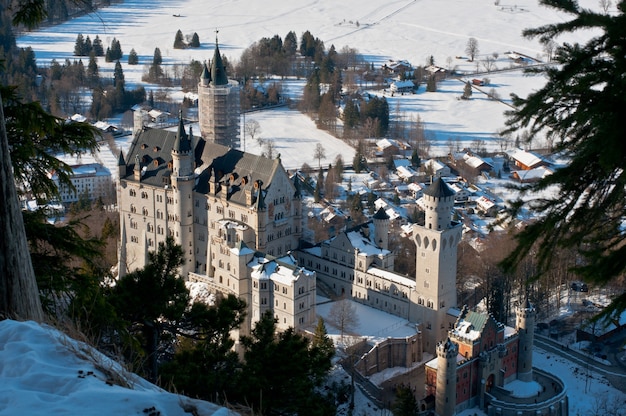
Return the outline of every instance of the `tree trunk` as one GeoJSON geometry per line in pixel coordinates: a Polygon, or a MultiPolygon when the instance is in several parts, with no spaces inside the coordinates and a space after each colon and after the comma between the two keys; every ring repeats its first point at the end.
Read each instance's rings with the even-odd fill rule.
{"type": "Polygon", "coordinates": [[[1,96],[0,97],[0,200],[0,262],[0,319],[7,318],[43,322],[43,313],[35,276],[31,260],[21,211],[17,195],[11,162],[1,96]]]}

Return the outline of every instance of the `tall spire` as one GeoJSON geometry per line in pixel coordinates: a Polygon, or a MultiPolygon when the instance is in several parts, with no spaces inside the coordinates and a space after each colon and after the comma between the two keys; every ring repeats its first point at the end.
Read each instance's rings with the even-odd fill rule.
{"type": "Polygon", "coordinates": [[[213,85],[219,86],[224,85],[228,85],[228,80],[225,69],[219,49],[217,34],[219,32],[216,28],[216,43],[214,55],[213,59],[211,63],[211,80],[213,85]]]}
{"type": "Polygon", "coordinates": [[[182,112],[182,108],[179,112],[179,124],[174,144],[173,150],[177,152],[189,152],[191,149],[190,141],[185,130],[183,121],[182,112]]]}

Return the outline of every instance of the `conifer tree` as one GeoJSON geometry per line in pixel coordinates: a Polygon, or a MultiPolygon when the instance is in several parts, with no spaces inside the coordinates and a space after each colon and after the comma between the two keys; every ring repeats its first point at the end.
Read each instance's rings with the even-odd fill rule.
{"type": "MultiPolygon", "coordinates": [[[[529,70],[533,73],[542,73],[548,78],[544,87],[525,98],[513,95],[514,110],[508,113],[507,133],[517,132],[521,129],[529,128],[529,139],[545,133],[553,139],[555,153],[568,155],[569,164],[525,188],[533,195],[544,195],[546,190],[557,189],[553,196],[538,200],[519,200],[512,208],[511,216],[526,208],[538,213],[536,219],[517,235],[519,246],[503,264],[510,270],[531,253],[538,264],[539,274],[549,269],[555,253],[559,253],[559,248],[577,249],[581,257],[573,268],[584,280],[601,285],[623,275],[626,270],[626,246],[624,242],[624,213],[626,209],[626,130],[622,127],[626,116],[626,84],[623,76],[626,72],[626,13],[626,0],[617,1],[615,14],[598,13],[586,8],[581,8],[576,1],[540,0],[541,4],[571,16],[570,20],[523,31],[526,37],[539,39],[544,44],[569,33],[583,30],[594,35],[584,44],[563,44],[557,48],[555,59],[557,65],[529,70]]],[[[626,291],[622,292],[604,312],[606,316],[626,309],[626,291]]]]}
{"type": "Polygon", "coordinates": [[[97,34],[93,41],[92,45],[94,52],[96,56],[104,56],[104,50],[102,42],[102,41],[97,34]]]}
{"type": "Polygon", "coordinates": [[[464,88],[463,93],[461,98],[465,100],[471,99],[470,98],[472,94],[472,87],[469,81],[467,81],[464,86],[464,88]]]}
{"type": "Polygon", "coordinates": [[[199,48],[200,46],[200,41],[197,32],[194,32],[191,39],[189,46],[193,48],[199,48]]]}
{"type": "Polygon", "coordinates": [[[128,59],[128,64],[131,65],[136,65],[139,63],[138,56],[134,48],[129,52],[128,59]]]}
{"type": "Polygon", "coordinates": [[[74,50],[74,55],[77,56],[85,56],[88,55],[84,53],[85,49],[84,38],[83,36],[80,32],[77,36],[75,43],[74,50]]]}
{"type": "Polygon", "coordinates": [[[184,42],[184,37],[181,30],[180,29],[176,32],[175,39],[173,45],[174,49],[185,49],[186,47],[185,40],[184,42]]]}

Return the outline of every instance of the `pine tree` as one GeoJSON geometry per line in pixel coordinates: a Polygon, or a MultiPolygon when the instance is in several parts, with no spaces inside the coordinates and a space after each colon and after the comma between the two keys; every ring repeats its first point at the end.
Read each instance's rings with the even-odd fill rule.
{"type": "Polygon", "coordinates": [[[134,48],[129,52],[128,59],[128,64],[131,65],[137,65],[139,62],[138,56],[134,48]]]}
{"type": "Polygon", "coordinates": [[[82,56],[88,56],[91,52],[93,48],[91,40],[89,36],[86,36],[84,44],[84,48],[82,56]]]}
{"type": "Polygon", "coordinates": [[[96,56],[104,56],[104,50],[102,42],[102,41],[97,34],[92,43],[93,50],[96,56]]]}
{"type": "Polygon", "coordinates": [[[437,90],[437,81],[435,75],[430,75],[428,78],[426,86],[426,91],[431,92],[436,92],[437,90]]]}
{"type": "Polygon", "coordinates": [[[162,57],[160,49],[157,46],[154,51],[153,58],[153,65],[161,65],[162,63],[162,57]]]}
{"type": "Polygon", "coordinates": [[[467,81],[464,86],[464,88],[463,93],[461,98],[465,100],[469,100],[472,94],[472,87],[469,81],[467,81]]]}
{"type": "Polygon", "coordinates": [[[193,48],[199,48],[200,46],[200,41],[197,32],[194,32],[189,46],[193,48]]]}
{"type": "Polygon", "coordinates": [[[184,37],[181,30],[179,29],[176,33],[174,43],[173,45],[174,49],[185,49],[187,45],[185,44],[184,37]]]}
{"type": "Polygon", "coordinates": [[[74,55],[77,56],[85,56],[88,55],[84,53],[85,48],[83,35],[80,32],[77,36],[74,48],[74,55]]]}
{"type": "Polygon", "coordinates": [[[92,52],[89,57],[89,63],[88,61],[87,71],[86,75],[88,84],[92,86],[99,84],[99,71],[95,55],[92,50],[92,52]]]}
{"type": "MultiPolygon", "coordinates": [[[[626,130],[622,127],[626,116],[626,86],[623,75],[626,71],[625,51],[626,23],[626,0],[619,0],[616,12],[609,15],[582,8],[574,1],[541,0],[540,3],[572,17],[570,20],[523,31],[524,36],[539,39],[543,44],[581,30],[594,34],[586,44],[564,44],[557,48],[556,64],[530,71],[544,74],[547,81],[543,87],[524,98],[513,95],[514,110],[508,113],[507,134],[529,128],[529,139],[538,135],[548,134],[554,141],[554,153],[568,154],[569,164],[528,187],[530,195],[544,194],[546,189],[558,190],[544,199],[519,200],[513,207],[511,216],[526,208],[538,213],[536,220],[525,227],[518,235],[518,247],[504,263],[508,270],[519,264],[527,255],[532,255],[538,266],[539,274],[549,269],[559,248],[578,249],[580,257],[573,269],[585,280],[602,285],[623,275],[626,270],[626,246],[624,242],[623,214],[626,210],[626,130]]],[[[626,310],[626,291],[621,293],[603,312],[606,316],[626,310]]]]}

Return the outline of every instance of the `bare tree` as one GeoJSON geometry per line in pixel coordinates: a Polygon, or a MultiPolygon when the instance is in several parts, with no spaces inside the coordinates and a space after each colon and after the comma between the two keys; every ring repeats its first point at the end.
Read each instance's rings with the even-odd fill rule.
{"type": "Polygon", "coordinates": [[[465,51],[469,56],[471,61],[473,62],[475,57],[479,52],[478,43],[477,39],[471,36],[468,40],[465,51]]]}
{"type": "MultiPolygon", "coordinates": [[[[261,128],[259,123],[255,120],[249,120],[245,122],[244,127],[244,134],[248,136],[254,141],[255,137],[261,133],[261,128]]],[[[261,143],[260,138],[258,138],[259,142],[258,143],[261,147],[262,145],[262,141],[261,143]]]]}
{"type": "Polygon", "coordinates": [[[0,234],[4,236],[0,240],[0,318],[8,318],[28,320],[43,322],[43,313],[38,289],[25,232],[24,224],[15,186],[15,180],[13,174],[1,97],[0,98],[0,158],[1,164],[0,168],[1,200],[4,202],[0,204],[0,234]]]}
{"type": "Polygon", "coordinates": [[[543,49],[547,56],[548,60],[548,61],[552,61],[555,52],[557,47],[557,44],[552,40],[548,40],[550,41],[545,42],[543,48],[543,49]]]}
{"type": "Polygon", "coordinates": [[[482,64],[484,68],[487,72],[490,72],[496,69],[495,62],[496,59],[492,56],[487,56],[482,62],[482,64]]]}
{"type": "Polygon", "coordinates": [[[349,299],[341,299],[340,301],[334,302],[329,312],[328,320],[340,329],[341,338],[343,341],[344,333],[356,327],[359,321],[355,306],[349,299]]]}
{"type": "Polygon", "coordinates": [[[273,141],[271,140],[266,140],[263,142],[265,147],[265,151],[262,155],[270,159],[274,158],[275,146],[273,141]]]}
{"type": "Polygon", "coordinates": [[[612,7],[612,3],[611,0],[599,0],[599,5],[606,15],[607,14],[609,9],[612,7]]]}
{"type": "Polygon", "coordinates": [[[325,149],[321,143],[317,143],[316,147],[314,151],[314,157],[319,160],[318,161],[318,168],[321,169],[321,159],[326,157],[325,150],[325,149]]]}

